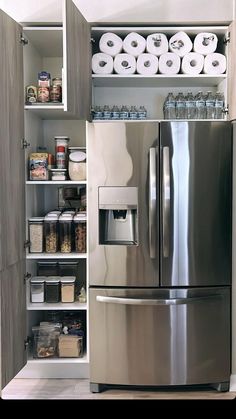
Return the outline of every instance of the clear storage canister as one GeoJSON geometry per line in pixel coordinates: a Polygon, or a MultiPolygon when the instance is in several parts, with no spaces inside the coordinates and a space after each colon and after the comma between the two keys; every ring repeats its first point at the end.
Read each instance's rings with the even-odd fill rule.
{"type": "Polygon", "coordinates": [[[76,278],[73,276],[64,276],[66,277],[61,277],[61,302],[68,303],[74,302],[75,300],[75,282],[76,278]]]}
{"type": "Polygon", "coordinates": [[[64,214],[59,217],[59,221],[60,241],[60,251],[63,253],[71,253],[72,251],[72,225],[73,215],[71,214],[64,214]]]}
{"type": "Polygon", "coordinates": [[[30,280],[30,299],[32,303],[43,303],[45,299],[44,286],[46,278],[47,277],[39,276],[35,276],[37,277],[32,277],[30,280]]]}
{"type": "Polygon", "coordinates": [[[81,148],[77,147],[69,147],[69,158],[68,169],[70,180],[79,181],[86,180],[86,153],[81,148]]]}
{"type": "Polygon", "coordinates": [[[58,249],[58,215],[54,214],[47,214],[44,219],[44,225],[45,245],[45,249],[46,253],[56,253],[58,249]]]}
{"type": "Polygon", "coordinates": [[[29,231],[30,251],[32,253],[42,253],[43,251],[43,224],[44,218],[38,217],[34,217],[29,219],[29,231]]]}
{"type": "Polygon", "coordinates": [[[78,214],[74,216],[74,229],[75,235],[74,233],[75,239],[75,251],[81,253],[86,253],[86,222],[85,220],[81,220],[81,218],[79,214],[78,214]]]}
{"type": "Polygon", "coordinates": [[[51,277],[47,277],[46,279],[46,283],[45,292],[46,296],[45,301],[48,303],[56,303],[60,302],[60,277],[58,276],[53,276],[51,277]]]}

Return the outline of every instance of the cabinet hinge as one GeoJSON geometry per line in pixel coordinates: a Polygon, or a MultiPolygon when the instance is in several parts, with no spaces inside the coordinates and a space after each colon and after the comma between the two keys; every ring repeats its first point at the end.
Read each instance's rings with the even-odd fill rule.
{"type": "Polygon", "coordinates": [[[24,341],[24,347],[26,351],[29,345],[31,340],[29,336],[27,336],[27,337],[24,341]]]}
{"type": "Polygon", "coordinates": [[[24,45],[23,46],[27,45],[28,44],[28,40],[22,35],[24,34],[21,34],[20,39],[20,43],[24,45]]]}
{"type": "Polygon", "coordinates": [[[23,138],[21,141],[22,150],[23,149],[28,149],[26,148],[30,147],[30,143],[29,143],[23,138]]]}
{"type": "Polygon", "coordinates": [[[224,38],[223,43],[226,44],[230,42],[230,32],[228,32],[224,38]]]}
{"type": "Polygon", "coordinates": [[[95,44],[95,42],[96,42],[94,38],[91,38],[90,41],[91,43],[95,44]]]}
{"type": "Polygon", "coordinates": [[[24,249],[26,249],[30,247],[30,241],[29,240],[25,240],[24,243],[24,249]]]}
{"type": "Polygon", "coordinates": [[[224,106],[223,113],[227,115],[228,113],[229,115],[229,106],[228,104],[225,108],[224,106]]]}
{"type": "Polygon", "coordinates": [[[27,283],[25,282],[31,278],[31,274],[27,272],[24,276],[24,283],[27,283]]]}

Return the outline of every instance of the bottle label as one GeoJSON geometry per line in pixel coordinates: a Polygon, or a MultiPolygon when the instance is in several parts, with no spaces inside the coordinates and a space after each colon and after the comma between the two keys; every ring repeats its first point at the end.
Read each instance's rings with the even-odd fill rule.
{"type": "Polygon", "coordinates": [[[120,119],[128,119],[129,114],[127,113],[129,112],[123,111],[121,112],[120,113],[120,119]]]}
{"type": "Polygon", "coordinates": [[[120,116],[119,112],[112,112],[112,119],[119,119],[119,114],[120,116]]]}

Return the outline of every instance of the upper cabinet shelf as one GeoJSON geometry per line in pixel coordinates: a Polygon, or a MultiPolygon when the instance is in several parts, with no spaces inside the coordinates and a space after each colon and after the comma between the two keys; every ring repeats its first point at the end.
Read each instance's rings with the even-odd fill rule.
{"type": "Polygon", "coordinates": [[[145,76],[136,74],[127,76],[127,75],[110,74],[106,75],[102,75],[92,74],[93,81],[94,87],[185,87],[216,86],[222,81],[227,78],[226,74],[215,76],[211,75],[201,74],[197,76],[193,76],[184,74],[170,75],[166,75],[158,74],[150,76],[145,76]]]}

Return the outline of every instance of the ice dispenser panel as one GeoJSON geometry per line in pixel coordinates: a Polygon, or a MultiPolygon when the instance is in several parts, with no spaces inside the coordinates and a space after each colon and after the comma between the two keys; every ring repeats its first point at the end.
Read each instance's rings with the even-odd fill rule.
{"type": "Polygon", "coordinates": [[[99,187],[99,244],[114,245],[138,245],[138,188],[134,187],[99,187]]]}

